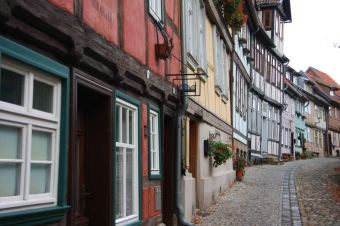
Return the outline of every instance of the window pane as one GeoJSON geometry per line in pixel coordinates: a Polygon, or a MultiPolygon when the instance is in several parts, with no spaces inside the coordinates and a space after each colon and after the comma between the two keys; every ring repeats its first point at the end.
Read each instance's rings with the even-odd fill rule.
{"type": "Polygon", "coordinates": [[[127,123],[128,125],[127,118],[127,109],[123,107],[122,112],[122,143],[127,143],[127,130],[128,126],[127,123]]]}
{"type": "Polygon", "coordinates": [[[124,205],[124,180],[123,182],[124,176],[124,161],[124,152],[123,148],[121,148],[117,147],[116,156],[116,170],[117,168],[116,177],[116,219],[123,218],[124,216],[124,209],[123,211],[124,205]]]}
{"type": "Polygon", "coordinates": [[[129,119],[128,123],[129,127],[129,144],[133,144],[134,143],[133,140],[133,129],[134,131],[133,124],[133,113],[130,109],[129,112],[129,119]]]}
{"type": "Polygon", "coordinates": [[[135,186],[133,183],[133,153],[132,149],[127,149],[126,154],[126,216],[132,215],[133,213],[133,187],[135,186]]]}
{"type": "Polygon", "coordinates": [[[29,193],[30,194],[39,194],[46,193],[50,192],[50,171],[51,167],[50,165],[42,164],[31,164],[30,180],[29,193]]]}
{"type": "Polygon", "coordinates": [[[21,145],[22,139],[21,128],[14,127],[10,126],[0,125],[0,158],[5,159],[20,159],[21,157],[21,145]]]}
{"type": "Polygon", "coordinates": [[[0,197],[2,197],[15,196],[20,194],[20,181],[21,163],[0,163],[0,197]]]}
{"type": "Polygon", "coordinates": [[[33,95],[33,108],[37,110],[40,110],[45,112],[52,113],[53,111],[53,86],[43,83],[39,81],[34,80],[33,95]]]}
{"type": "Polygon", "coordinates": [[[0,85],[1,83],[0,92],[1,90],[0,96],[0,100],[6,102],[17,105],[23,106],[23,102],[24,98],[23,99],[24,91],[24,76],[9,70],[2,68],[1,69],[1,80],[0,85]]]}
{"type": "Polygon", "coordinates": [[[52,134],[47,132],[37,131],[33,130],[32,133],[32,142],[31,159],[34,160],[51,160],[51,148],[52,138],[52,134]]]}
{"type": "Polygon", "coordinates": [[[121,107],[119,106],[117,106],[116,109],[116,140],[117,142],[121,142],[120,138],[119,134],[120,136],[120,132],[121,124],[120,125],[121,120],[120,117],[121,119],[120,111],[121,107]]]}

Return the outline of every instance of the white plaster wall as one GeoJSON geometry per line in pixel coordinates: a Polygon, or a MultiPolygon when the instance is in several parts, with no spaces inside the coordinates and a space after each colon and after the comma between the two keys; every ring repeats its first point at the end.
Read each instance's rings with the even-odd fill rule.
{"type": "Polygon", "coordinates": [[[199,160],[198,164],[197,187],[197,193],[199,204],[199,209],[204,209],[210,206],[213,201],[223,192],[230,187],[231,183],[235,180],[236,176],[232,166],[232,160],[230,159],[224,164],[215,168],[213,166],[213,157],[211,156],[205,157],[203,150],[203,141],[209,137],[209,133],[215,133],[217,129],[221,134],[221,141],[225,143],[228,141],[231,142],[230,138],[228,137],[232,135],[219,130],[216,128],[203,122],[199,123],[198,127],[199,135],[198,133],[199,160]]]}
{"type": "Polygon", "coordinates": [[[182,195],[182,204],[184,212],[184,216],[186,220],[190,222],[192,220],[193,214],[193,210],[195,214],[196,203],[195,178],[193,178],[191,173],[187,172],[186,171],[186,176],[183,176],[182,179],[181,189],[182,195]]]}

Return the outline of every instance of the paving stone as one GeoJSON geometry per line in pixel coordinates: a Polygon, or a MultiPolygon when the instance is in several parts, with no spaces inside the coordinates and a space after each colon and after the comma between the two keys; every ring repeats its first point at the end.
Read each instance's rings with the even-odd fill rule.
{"type": "Polygon", "coordinates": [[[209,213],[204,216],[197,216],[200,223],[194,225],[210,225],[214,226],[219,225],[276,225],[336,225],[340,226],[340,200],[336,201],[331,193],[326,191],[331,183],[337,183],[340,192],[340,172],[334,172],[333,175],[338,175],[337,181],[334,176],[330,176],[332,169],[336,167],[340,167],[340,159],[336,158],[315,158],[302,161],[297,161],[287,162],[283,165],[269,165],[255,166],[246,168],[246,173],[242,182],[236,181],[234,185],[217,198],[215,203],[203,211],[209,213]]]}

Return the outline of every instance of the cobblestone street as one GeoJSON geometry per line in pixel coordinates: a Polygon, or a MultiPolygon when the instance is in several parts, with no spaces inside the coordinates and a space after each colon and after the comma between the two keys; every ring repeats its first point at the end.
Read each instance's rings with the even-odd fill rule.
{"type": "Polygon", "coordinates": [[[204,210],[197,211],[197,215],[194,221],[195,225],[340,225],[340,159],[336,158],[313,158],[315,159],[300,160],[291,162],[287,162],[283,165],[279,166],[270,165],[256,166],[246,168],[246,173],[242,182],[236,182],[227,190],[208,208],[204,210]]]}

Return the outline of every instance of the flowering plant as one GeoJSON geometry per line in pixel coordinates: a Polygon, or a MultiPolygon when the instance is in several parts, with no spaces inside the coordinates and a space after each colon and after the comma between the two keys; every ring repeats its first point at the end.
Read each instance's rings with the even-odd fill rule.
{"type": "Polygon", "coordinates": [[[217,1],[221,8],[223,17],[224,17],[226,22],[228,26],[234,30],[237,30],[241,28],[247,20],[247,15],[245,15],[244,10],[244,0],[217,0],[217,1]]]}
{"type": "Polygon", "coordinates": [[[232,152],[229,144],[222,143],[221,141],[211,141],[212,143],[212,154],[214,157],[213,167],[217,167],[222,164],[226,162],[227,160],[228,159],[232,157],[232,152]]]}
{"type": "Polygon", "coordinates": [[[245,166],[246,168],[247,163],[245,159],[241,157],[237,157],[239,158],[234,159],[233,166],[233,168],[235,171],[244,170],[245,166]]]}

